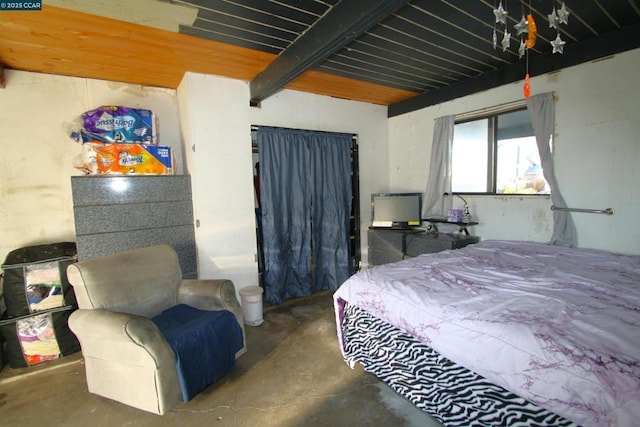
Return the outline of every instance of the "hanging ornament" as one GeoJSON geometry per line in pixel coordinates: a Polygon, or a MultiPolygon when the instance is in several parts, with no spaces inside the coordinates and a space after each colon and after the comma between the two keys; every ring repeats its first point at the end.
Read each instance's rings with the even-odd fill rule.
{"type": "Polygon", "coordinates": [[[498,8],[493,10],[495,17],[495,23],[501,23],[506,25],[507,23],[507,17],[508,13],[503,7],[502,2],[501,0],[498,8]]]}
{"type": "Polygon", "coordinates": [[[566,7],[566,6],[563,0],[560,10],[559,8],[556,13],[556,10],[554,6],[552,13],[548,15],[549,23],[549,27],[557,29],[557,35],[555,40],[549,41],[553,48],[552,53],[558,53],[562,54],[564,46],[567,43],[561,39],[560,34],[560,24],[568,24],[568,20],[569,12],[566,7]]]}
{"type": "Polygon", "coordinates": [[[524,97],[529,99],[531,90],[530,85],[530,78],[528,72],[525,77],[524,90],[524,97]]]}
{"type": "MultiPolygon", "coordinates": [[[[508,13],[503,6],[502,1],[500,1],[498,8],[493,10],[495,17],[495,23],[498,24],[500,23],[505,25],[504,30],[503,37],[501,43],[502,48],[503,52],[510,47],[510,39],[511,35],[508,31],[507,26],[507,17],[508,13]]],[[[497,37],[494,24],[493,44],[495,50],[497,43],[497,37]]]]}
{"type": "Polygon", "coordinates": [[[528,37],[525,43],[526,47],[530,49],[534,47],[536,42],[537,36],[537,27],[532,15],[528,13],[527,17],[528,27],[528,37]]]}
{"type": "Polygon", "coordinates": [[[507,50],[510,46],[511,33],[506,30],[506,27],[505,29],[504,36],[501,43],[503,50],[503,52],[507,50]]]}
{"type": "Polygon", "coordinates": [[[493,47],[494,51],[497,47],[497,34],[495,29],[494,27],[492,39],[493,47]]]}
{"type": "Polygon", "coordinates": [[[552,13],[548,15],[549,27],[549,28],[553,28],[558,29],[559,27],[559,19],[554,6],[552,13]]]}
{"type": "Polygon", "coordinates": [[[523,15],[521,19],[518,23],[513,26],[516,30],[516,34],[519,35],[528,32],[528,24],[527,20],[524,15],[523,15]]]}
{"type": "Polygon", "coordinates": [[[520,39],[520,43],[518,51],[519,59],[520,59],[525,55],[526,49],[526,45],[524,41],[520,39]]]}
{"type": "Polygon", "coordinates": [[[558,23],[562,23],[568,25],[568,20],[569,12],[566,7],[564,2],[563,0],[561,7],[557,12],[558,23]]]}
{"type": "Polygon", "coordinates": [[[559,32],[558,33],[556,39],[553,40],[549,43],[551,44],[553,48],[553,52],[551,53],[563,53],[563,48],[566,43],[566,42],[561,39],[559,32]]]}

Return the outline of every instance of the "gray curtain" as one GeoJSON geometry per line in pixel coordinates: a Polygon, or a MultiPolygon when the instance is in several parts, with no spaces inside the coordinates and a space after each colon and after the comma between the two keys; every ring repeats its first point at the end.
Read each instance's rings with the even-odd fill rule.
{"type": "Polygon", "coordinates": [[[423,206],[423,218],[434,217],[445,217],[452,206],[452,197],[445,196],[451,194],[451,186],[452,178],[451,167],[452,145],[454,133],[455,116],[451,115],[435,119],[429,173],[426,190],[425,199],[423,206]]]}
{"type": "Polygon", "coordinates": [[[263,246],[265,263],[264,282],[266,299],[269,304],[280,304],[283,299],[308,295],[321,290],[335,290],[349,276],[349,217],[351,210],[351,151],[352,135],[265,127],[260,127],[257,133],[260,167],[260,184],[262,215],[263,246]]]}
{"type": "MultiPolygon", "coordinates": [[[[566,207],[566,204],[560,192],[555,176],[553,159],[553,155],[551,149],[552,136],[554,131],[555,121],[555,106],[552,93],[546,93],[529,97],[526,102],[531,118],[537,143],[543,171],[543,175],[550,187],[552,203],[558,207],[566,207]]],[[[554,220],[552,237],[549,243],[556,245],[567,246],[575,246],[576,242],[576,232],[574,223],[569,211],[553,211],[553,218],[554,220]]]]}

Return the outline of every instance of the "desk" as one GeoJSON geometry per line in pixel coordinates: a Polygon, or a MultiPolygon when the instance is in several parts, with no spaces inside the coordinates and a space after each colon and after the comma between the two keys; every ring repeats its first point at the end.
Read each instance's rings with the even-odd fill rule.
{"type": "Polygon", "coordinates": [[[399,261],[408,257],[414,257],[422,254],[438,252],[443,250],[460,248],[480,241],[479,237],[465,234],[449,233],[432,233],[422,229],[399,230],[393,229],[369,228],[368,233],[368,266],[380,265],[399,261]]]}

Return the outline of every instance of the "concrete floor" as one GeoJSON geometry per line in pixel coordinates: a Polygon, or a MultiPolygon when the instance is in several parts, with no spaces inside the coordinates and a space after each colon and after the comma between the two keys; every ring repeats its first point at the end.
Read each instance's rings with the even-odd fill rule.
{"type": "Polygon", "coordinates": [[[189,403],[178,403],[164,416],[154,415],[87,392],[83,360],[79,353],[29,368],[19,369],[4,368],[0,374],[0,424],[4,426],[193,426],[197,425],[230,426],[439,426],[436,422],[373,376],[365,372],[358,366],[353,371],[342,360],[337,341],[331,293],[323,292],[310,297],[285,302],[282,306],[264,308],[264,323],[257,327],[246,326],[248,352],[237,361],[234,369],[228,376],[204,390],[189,403]]]}

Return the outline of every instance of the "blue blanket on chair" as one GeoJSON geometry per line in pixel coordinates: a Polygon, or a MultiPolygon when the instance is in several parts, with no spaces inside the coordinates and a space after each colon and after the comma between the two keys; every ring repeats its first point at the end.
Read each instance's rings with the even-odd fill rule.
{"type": "Polygon", "coordinates": [[[206,387],[224,376],[235,366],[235,353],[241,349],[243,345],[242,330],[235,317],[232,313],[226,310],[216,311],[203,311],[187,305],[181,304],[164,311],[152,320],[158,327],[175,352],[178,375],[181,387],[183,401],[188,402],[206,387]]]}

